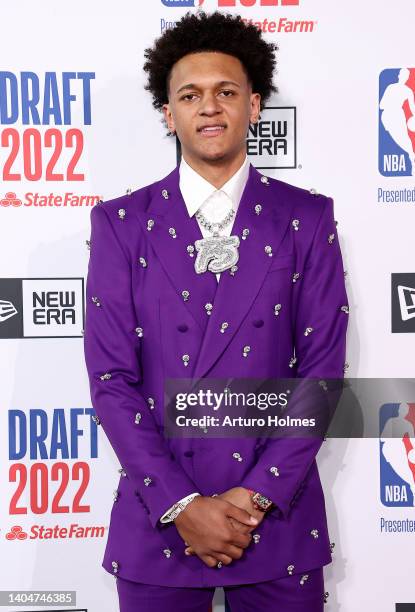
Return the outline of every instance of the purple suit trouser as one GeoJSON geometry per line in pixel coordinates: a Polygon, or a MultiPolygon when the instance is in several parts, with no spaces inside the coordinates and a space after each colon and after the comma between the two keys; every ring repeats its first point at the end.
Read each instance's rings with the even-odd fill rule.
{"type": "MultiPolygon", "coordinates": [[[[305,580],[303,575],[295,574],[284,578],[252,584],[227,586],[223,587],[231,612],[251,612],[255,610],[265,610],[269,612],[323,612],[324,602],[324,585],[323,566],[309,571],[305,580]]],[[[117,577],[117,586],[120,608],[120,612],[209,612],[216,587],[195,588],[185,587],[169,587],[144,584],[117,577]]]]}

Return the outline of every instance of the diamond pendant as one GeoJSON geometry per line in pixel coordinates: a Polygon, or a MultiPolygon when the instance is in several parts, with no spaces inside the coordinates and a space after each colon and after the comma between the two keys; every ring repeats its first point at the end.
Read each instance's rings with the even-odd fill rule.
{"type": "Polygon", "coordinates": [[[238,247],[240,243],[239,236],[220,236],[217,231],[211,237],[200,239],[195,241],[195,247],[197,252],[197,256],[194,265],[196,273],[200,274],[208,270],[215,274],[222,272],[236,264],[239,258],[238,247]]]}

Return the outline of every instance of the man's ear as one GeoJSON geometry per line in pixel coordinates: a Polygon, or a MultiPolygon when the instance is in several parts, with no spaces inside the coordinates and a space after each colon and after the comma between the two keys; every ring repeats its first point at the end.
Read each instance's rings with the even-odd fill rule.
{"type": "Polygon", "coordinates": [[[259,120],[260,110],[260,105],[261,95],[258,93],[254,93],[252,94],[251,95],[251,108],[250,121],[251,123],[255,123],[259,120]]]}
{"type": "Polygon", "coordinates": [[[171,112],[169,103],[165,103],[167,104],[163,104],[162,109],[163,111],[166,124],[170,132],[173,134],[175,133],[175,126],[173,116],[171,112]]]}

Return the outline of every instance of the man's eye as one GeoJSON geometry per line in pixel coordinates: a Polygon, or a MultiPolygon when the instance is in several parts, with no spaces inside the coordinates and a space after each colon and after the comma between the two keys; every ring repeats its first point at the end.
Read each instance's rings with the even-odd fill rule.
{"type": "Polygon", "coordinates": [[[183,100],[188,99],[191,97],[197,95],[195,94],[188,94],[184,95],[181,99],[183,100]]]}
{"type": "MultiPolygon", "coordinates": [[[[224,90],[220,93],[224,93],[233,95],[234,92],[230,90],[224,90]]],[[[230,96],[225,96],[228,97],[230,96]]]]}

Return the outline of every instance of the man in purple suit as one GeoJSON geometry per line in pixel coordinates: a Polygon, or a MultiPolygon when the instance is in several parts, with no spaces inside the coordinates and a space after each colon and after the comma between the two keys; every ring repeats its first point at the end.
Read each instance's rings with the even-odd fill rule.
{"type": "Polygon", "coordinates": [[[146,53],[147,86],[170,131],[181,141],[181,163],[163,179],[91,209],[91,241],[86,296],[85,355],[96,422],[102,426],[121,464],[103,567],[116,577],[121,612],[156,611],[208,611],[216,585],[223,586],[232,612],[263,610],[285,612],[322,612],[324,600],[323,566],[332,561],[323,493],[315,458],[323,438],[233,438],[169,437],[164,436],[164,382],[166,378],[339,378],[343,377],[348,309],[342,258],[333,213],[333,199],[261,174],[247,161],[246,136],[250,124],[255,124],[272,90],[276,45],[263,41],[260,31],[237,16],[200,12],[185,15],[175,28],[166,31],[146,53]]]}

